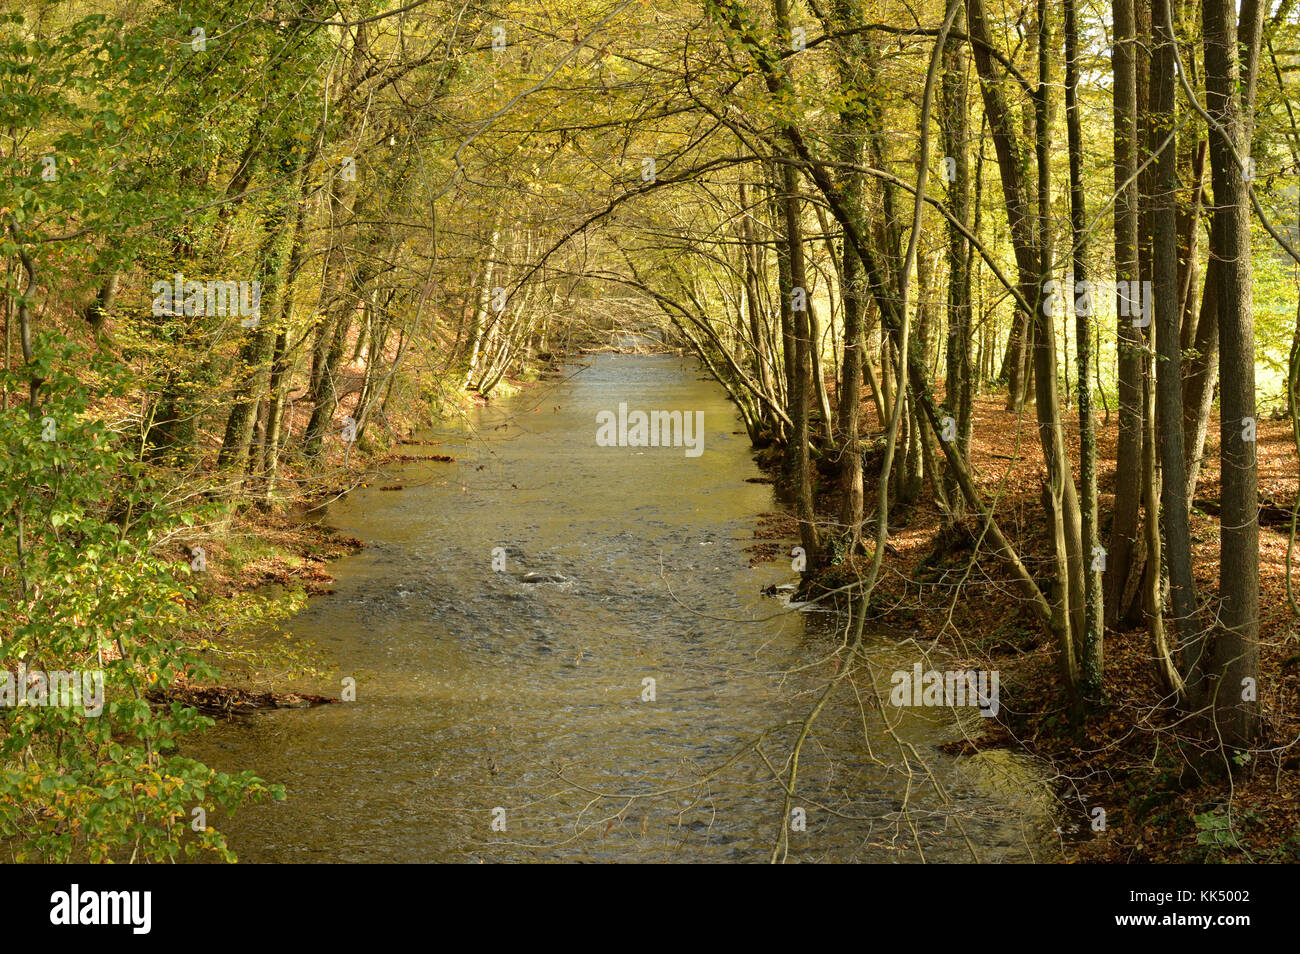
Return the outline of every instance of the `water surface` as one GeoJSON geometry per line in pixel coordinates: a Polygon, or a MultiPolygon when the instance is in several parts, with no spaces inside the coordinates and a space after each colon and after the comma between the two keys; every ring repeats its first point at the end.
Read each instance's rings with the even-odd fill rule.
{"type": "MultiPolygon", "coordinates": [[[[788,562],[748,566],[757,514],[775,509],[771,486],[744,481],[759,474],[737,415],[718,386],[678,357],[601,355],[513,398],[473,412],[463,425],[429,434],[456,463],[411,464],[401,469],[402,493],[363,489],[328,507],[327,522],[367,541],[366,549],[333,565],[335,594],[315,598],[290,626],[356,682],[357,701],[307,710],[281,710],[218,726],[187,750],[221,769],[249,768],[289,789],[287,801],[213,818],[242,860],[288,862],[766,861],[786,816],[773,768],[784,768],[799,726],[834,670],[837,617],[790,610],[759,591],[769,583],[794,581],[788,562]],[[596,415],[622,402],[634,409],[704,411],[704,453],[690,458],[682,448],[597,447],[596,415]],[[528,572],[563,575],[564,583],[523,583],[528,572]]],[[[1015,759],[956,760],[935,748],[963,731],[951,711],[888,709],[889,730],[868,684],[842,685],[818,719],[800,757],[797,805],[807,829],[790,833],[791,861],[1049,861],[1051,842],[1033,774],[1015,759]]],[[[883,693],[893,668],[909,668],[918,657],[912,648],[878,634],[868,650],[883,693]]],[[[338,695],[339,682],[298,686],[338,695]]]]}

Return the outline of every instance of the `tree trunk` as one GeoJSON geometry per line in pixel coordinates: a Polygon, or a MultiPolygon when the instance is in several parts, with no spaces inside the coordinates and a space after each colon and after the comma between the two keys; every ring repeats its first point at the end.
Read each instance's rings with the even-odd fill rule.
{"type": "Polygon", "coordinates": [[[1035,296],[1033,357],[1038,428],[1048,475],[1048,487],[1052,500],[1052,526],[1056,565],[1056,605],[1061,673],[1068,693],[1073,694],[1078,690],[1077,634],[1083,632],[1083,570],[1079,506],[1069,462],[1058,398],[1054,320],[1044,305],[1045,289],[1052,276],[1050,168],[1051,122],[1049,97],[1051,41],[1048,0],[1037,0],[1038,82],[1034,95],[1036,143],[1039,280],[1035,296]]]}
{"type": "Polygon", "coordinates": [[[467,351],[467,370],[465,378],[465,387],[472,387],[478,372],[483,344],[483,336],[489,308],[492,301],[495,275],[500,237],[500,219],[493,224],[486,253],[486,260],[483,267],[474,309],[472,314],[467,351]]]}
{"type": "MultiPolygon", "coordinates": [[[[1076,353],[1078,414],[1080,429],[1080,503],[1081,533],[1084,561],[1084,628],[1080,638],[1080,670],[1081,692],[1087,698],[1095,700],[1100,697],[1104,664],[1104,650],[1101,560],[1097,529],[1098,499],[1096,464],[1096,424],[1090,383],[1093,303],[1089,295],[1086,309],[1076,310],[1076,353]]],[[[1087,282],[1086,268],[1087,218],[1082,164],[1083,156],[1082,126],[1078,96],[1079,81],[1076,0],[1064,0],[1066,67],[1065,88],[1070,179],[1070,214],[1072,240],[1072,269],[1075,283],[1087,282]]]]}
{"type": "MultiPolygon", "coordinates": [[[[794,375],[790,387],[790,416],[793,423],[789,461],[794,478],[801,542],[806,554],[808,571],[817,568],[820,562],[820,552],[814,510],[809,438],[809,413],[812,367],[808,299],[800,217],[799,181],[798,172],[791,162],[783,164],[784,194],[782,204],[791,283],[785,295],[791,298],[791,309],[794,338],[794,375]]],[[[775,0],[780,9],[784,0],[775,0]]]]}
{"type": "Polygon", "coordinates": [[[1127,286],[1139,278],[1138,255],[1139,214],[1137,139],[1136,21],[1133,0],[1113,0],[1114,29],[1113,66],[1114,117],[1115,255],[1117,285],[1118,433],[1114,505],[1105,576],[1105,625],[1117,627],[1126,611],[1124,595],[1135,564],[1134,558],[1140,531],[1141,462],[1143,441],[1142,400],[1142,337],[1129,316],[1127,286]]]}
{"type": "MultiPolygon", "coordinates": [[[[1211,170],[1216,211],[1224,216],[1224,228],[1216,234],[1222,246],[1212,251],[1219,260],[1218,312],[1220,353],[1221,461],[1220,593],[1219,626],[1211,653],[1210,677],[1214,679],[1214,713],[1218,736],[1229,749],[1249,745],[1258,734],[1260,705],[1246,687],[1257,685],[1259,656],[1258,583],[1258,501],[1255,432],[1255,355],[1251,248],[1248,193],[1239,159],[1247,155],[1250,145],[1238,87],[1243,79],[1239,58],[1236,12],[1230,0],[1203,0],[1203,26],[1207,111],[1217,128],[1210,130],[1211,170]]],[[[1258,53],[1264,10],[1257,0],[1243,0],[1241,16],[1248,62],[1258,53]]]]}
{"type": "MultiPolygon", "coordinates": [[[[944,410],[953,419],[959,452],[964,459],[969,456],[973,425],[973,374],[971,366],[972,334],[971,307],[971,247],[955,224],[950,220],[947,225],[947,255],[949,275],[947,305],[948,312],[947,357],[944,410]]],[[[951,180],[948,185],[946,205],[952,218],[963,225],[969,225],[970,203],[970,175],[967,141],[970,133],[967,97],[966,59],[962,43],[950,37],[945,45],[940,118],[946,161],[951,158],[951,180]]],[[[945,471],[944,486],[952,515],[957,518],[964,513],[965,503],[953,475],[945,471]]],[[[953,30],[964,33],[964,18],[960,12],[953,30]]]]}
{"type": "MultiPolygon", "coordinates": [[[[741,209],[741,219],[740,223],[745,289],[745,304],[752,345],[752,363],[755,376],[764,393],[773,396],[773,391],[764,331],[767,321],[766,315],[760,302],[758,270],[755,261],[756,246],[748,190],[743,180],[739,185],[739,198],[741,209]]],[[[762,418],[765,428],[775,433],[774,416],[763,403],[762,418]]]]}
{"type": "MultiPolygon", "coordinates": [[[[1199,659],[1203,645],[1197,621],[1184,456],[1181,359],[1181,298],[1179,284],[1177,195],[1178,191],[1177,152],[1175,142],[1175,36],[1171,13],[1172,0],[1156,0],[1154,20],[1155,54],[1152,66],[1152,120],[1156,139],[1170,139],[1156,155],[1154,175],[1156,186],[1153,213],[1153,284],[1152,299],[1158,360],[1155,376],[1161,471],[1161,518],[1163,523],[1165,564],[1168,568],[1174,644],[1180,646],[1182,680],[1201,670],[1199,659]]],[[[1197,697],[1195,687],[1185,686],[1185,690],[1197,697]]]]}
{"type": "MultiPolygon", "coordinates": [[[[822,561],[815,519],[809,440],[809,410],[812,368],[811,350],[815,345],[811,338],[808,288],[803,251],[798,169],[793,164],[794,155],[789,161],[782,164],[784,235],[789,257],[790,283],[786,293],[790,295],[795,347],[794,376],[790,386],[794,476],[801,542],[806,554],[808,570],[816,569],[822,561]]],[[[777,28],[785,37],[790,35],[788,0],[773,0],[773,10],[777,28]]],[[[769,91],[775,94],[781,90],[780,84],[769,75],[769,91]]]]}

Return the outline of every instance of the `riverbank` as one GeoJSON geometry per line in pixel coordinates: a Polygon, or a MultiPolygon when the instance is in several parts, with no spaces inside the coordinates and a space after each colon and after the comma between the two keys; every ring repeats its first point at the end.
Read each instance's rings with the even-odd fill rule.
{"type": "MultiPolygon", "coordinates": [[[[1231,774],[1193,773],[1183,757],[1195,747],[1174,714],[1162,705],[1144,628],[1107,633],[1104,703],[1077,728],[1066,718],[1052,652],[1003,568],[985,553],[972,560],[976,526],[970,519],[947,528],[934,501],[926,494],[915,505],[891,511],[891,535],[871,611],[874,621],[1001,674],[1001,712],[983,734],[951,746],[952,752],[1007,748],[1041,759],[1055,778],[1062,821],[1058,833],[1068,862],[1259,862],[1300,860],[1300,652],[1286,595],[1286,555],[1290,521],[1261,526],[1261,685],[1264,737],[1258,750],[1231,774]]],[[[1000,525],[1032,571],[1042,579],[1050,573],[1051,553],[1041,517],[1040,489],[1043,470],[1031,409],[1020,419],[1004,410],[1000,396],[976,399],[972,463],[984,498],[996,498],[1000,525]]],[[[1212,423],[1197,499],[1207,506],[1192,513],[1196,577],[1203,605],[1215,593],[1218,558],[1217,518],[1206,512],[1218,498],[1218,421],[1212,423]]],[[[1274,512],[1288,512],[1297,491],[1297,462],[1287,421],[1269,421],[1259,424],[1260,498],[1274,512]]],[[[815,594],[848,584],[865,573],[870,558],[859,555],[823,570],[804,587],[815,594]]],[[[1115,418],[1099,434],[1100,505],[1104,515],[1113,498],[1115,418]]],[[[823,476],[816,501],[820,516],[832,522],[839,509],[838,486],[823,476]]],[[[797,536],[797,524],[789,514],[769,520],[755,534],[766,539],[797,536]]],[[[875,496],[878,455],[869,455],[865,477],[868,514],[875,496]]],[[[759,544],[756,559],[778,559],[777,544],[759,544]]],[[[862,419],[874,422],[874,409],[867,406],[862,419]]]]}
{"type": "MultiPolygon", "coordinates": [[[[437,389],[437,406],[427,407],[407,402],[382,409],[366,437],[349,448],[333,451],[315,465],[294,459],[283,462],[275,500],[234,505],[207,533],[197,532],[173,548],[173,557],[188,560],[193,546],[205,548],[205,572],[193,578],[200,602],[213,597],[252,593],[269,586],[300,587],[306,596],[329,594],[334,578],[325,570],[329,562],[363,548],[363,542],[316,520],[326,505],[362,488],[398,492],[407,489],[402,477],[403,465],[413,463],[456,463],[456,457],[440,452],[441,442],[417,437],[420,431],[559,379],[567,357],[545,352],[523,371],[502,376],[490,395],[447,384],[437,389]]],[[[681,349],[668,347],[648,336],[628,333],[613,337],[602,345],[593,340],[575,343],[574,356],[603,354],[642,355],[661,353],[681,356],[681,349]]],[[[340,415],[355,413],[362,377],[356,359],[340,368],[338,390],[340,415]]],[[[293,430],[306,430],[309,408],[291,410],[293,430]]],[[[348,351],[355,352],[355,336],[347,341],[348,351]]]]}
{"type": "MultiPolygon", "coordinates": [[[[409,463],[456,464],[456,457],[440,452],[441,442],[415,436],[440,420],[436,412],[411,407],[390,409],[368,439],[315,466],[300,461],[286,461],[275,500],[226,505],[223,515],[168,547],[174,560],[192,563],[196,548],[203,550],[202,569],[191,575],[193,613],[209,618],[208,635],[199,637],[222,672],[221,683],[192,683],[182,677],[158,703],[176,701],[195,706],[208,715],[227,716],[280,707],[296,707],[305,694],[282,690],[282,682],[320,673],[327,662],[293,647],[271,656],[237,645],[240,635],[227,626],[228,606],[234,601],[263,599],[266,619],[272,623],[300,612],[309,598],[334,594],[335,578],[328,569],[333,562],[364,549],[365,542],[320,520],[326,507],[360,490],[405,491],[404,472],[409,463]]],[[[519,377],[503,378],[492,397],[462,389],[443,397],[438,408],[444,413],[463,415],[556,378],[559,365],[552,363],[519,377]]],[[[335,697],[306,695],[315,704],[338,701],[335,697]]],[[[343,411],[350,410],[346,398],[356,393],[344,392],[343,411]]]]}

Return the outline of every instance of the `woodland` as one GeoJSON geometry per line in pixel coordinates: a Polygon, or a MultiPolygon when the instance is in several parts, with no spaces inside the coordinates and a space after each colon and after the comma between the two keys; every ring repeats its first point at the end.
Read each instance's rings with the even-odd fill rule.
{"type": "MultiPolygon", "coordinates": [[[[166,860],[233,853],[216,827],[190,825],[194,803],[233,807],[286,797],[275,780],[218,771],[180,753],[177,741],[211,722],[185,689],[219,682],[241,632],[289,619],[306,596],[266,597],[203,575],[232,527],[279,529],[292,508],[359,486],[373,461],[399,454],[417,427],[529,387],[568,358],[636,332],[694,359],[724,390],[789,508],[774,556],[799,547],[802,596],[834,602],[847,619],[835,685],[852,671],[865,626],[912,625],[1003,671],[1001,726],[971,745],[1015,745],[1050,763],[1087,804],[1111,804],[1109,831],[1065,850],[1078,860],[1295,861],[1300,854],[1300,654],[1292,563],[1300,498],[1300,124],[1300,8],[1291,0],[540,0],[483,4],[458,0],[14,0],[0,16],[0,272],[4,329],[0,406],[0,663],[8,670],[103,670],[104,710],[38,705],[0,708],[0,837],[11,860],[166,860]]],[[[794,797],[797,749],[782,783],[794,797]]]]}

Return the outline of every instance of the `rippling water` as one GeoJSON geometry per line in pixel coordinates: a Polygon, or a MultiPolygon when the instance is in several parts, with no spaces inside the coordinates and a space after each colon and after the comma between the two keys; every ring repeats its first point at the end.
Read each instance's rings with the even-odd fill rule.
{"type": "MultiPolygon", "coordinates": [[[[784,821],[782,792],[771,771],[785,766],[798,726],[834,672],[835,616],[794,612],[758,592],[768,583],[793,581],[788,561],[750,569],[746,553],[759,513],[774,509],[771,487],[743,482],[758,473],[739,420],[719,388],[678,357],[603,355],[513,399],[475,412],[464,427],[432,435],[457,462],[407,465],[401,493],[361,490],[328,508],[327,522],[366,540],[368,548],[333,565],[337,592],[314,599],[290,625],[357,681],[356,703],[274,712],[216,727],[188,751],[221,769],[247,768],[288,787],[289,800],[212,818],[244,861],[766,861],[784,821]],[[680,448],[598,447],[595,415],[622,402],[633,409],[704,411],[704,452],[692,459],[680,448]],[[566,582],[524,583],[529,572],[564,576],[566,582]],[[505,573],[492,569],[497,547],[505,553],[505,573]]],[[[796,806],[804,808],[807,830],[790,833],[790,861],[1049,861],[1052,845],[1033,772],[1009,757],[957,761],[934,748],[962,732],[950,711],[890,709],[890,732],[867,684],[837,689],[802,750],[796,806]]],[[[917,661],[906,645],[873,636],[868,652],[883,692],[891,670],[917,661]]],[[[338,682],[299,687],[338,695],[338,682]]]]}

